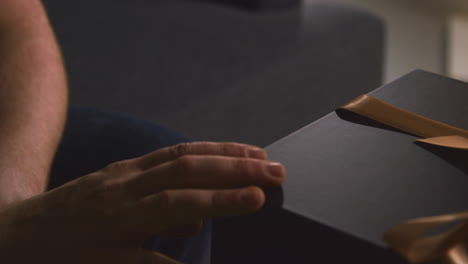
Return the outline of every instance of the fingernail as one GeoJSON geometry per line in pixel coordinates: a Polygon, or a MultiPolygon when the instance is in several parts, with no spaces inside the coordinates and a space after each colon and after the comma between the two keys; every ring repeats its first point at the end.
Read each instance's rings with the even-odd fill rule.
{"type": "Polygon", "coordinates": [[[264,167],[264,171],[267,176],[275,178],[279,178],[282,177],[284,169],[282,164],[280,163],[275,162],[271,162],[269,163],[265,163],[263,169],[264,167]]]}
{"type": "Polygon", "coordinates": [[[247,159],[248,158],[255,158],[262,159],[266,158],[266,154],[264,150],[256,148],[247,148],[249,149],[245,149],[247,159]]]}

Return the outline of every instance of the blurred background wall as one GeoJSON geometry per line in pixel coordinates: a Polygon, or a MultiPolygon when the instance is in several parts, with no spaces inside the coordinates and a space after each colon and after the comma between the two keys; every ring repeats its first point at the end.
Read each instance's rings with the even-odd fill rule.
{"type": "MultiPolygon", "coordinates": [[[[416,68],[428,70],[437,73],[445,74],[452,77],[468,81],[468,38],[468,0],[394,0],[390,1],[380,0],[305,0],[305,6],[321,2],[336,2],[366,8],[379,15],[385,20],[387,28],[386,38],[384,82],[388,82],[416,68]]],[[[308,12],[306,7],[303,12],[308,12]]],[[[307,13],[304,18],[307,19],[307,13]]]]}

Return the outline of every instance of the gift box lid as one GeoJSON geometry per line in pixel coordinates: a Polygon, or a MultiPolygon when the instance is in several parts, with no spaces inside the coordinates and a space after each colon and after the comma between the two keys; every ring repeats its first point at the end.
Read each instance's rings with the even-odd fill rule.
{"type": "MultiPolygon", "coordinates": [[[[270,159],[278,161],[285,165],[288,177],[283,186],[283,208],[295,214],[308,218],[382,247],[386,247],[382,238],[383,232],[402,221],[418,217],[436,215],[468,210],[468,151],[443,148],[414,142],[419,137],[373,123],[364,124],[343,119],[333,112],[265,148],[270,159]]],[[[463,129],[468,129],[468,84],[418,69],[397,80],[372,91],[370,95],[402,109],[463,129]]],[[[312,104],[320,98],[312,98],[310,102],[312,104]]]]}

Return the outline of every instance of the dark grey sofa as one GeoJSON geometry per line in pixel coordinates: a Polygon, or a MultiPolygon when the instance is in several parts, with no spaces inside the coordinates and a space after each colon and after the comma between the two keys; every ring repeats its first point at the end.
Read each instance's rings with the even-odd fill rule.
{"type": "MultiPolygon", "coordinates": [[[[78,1],[44,0],[63,51],[69,75],[72,104],[88,106],[123,112],[170,127],[194,140],[237,141],[265,146],[320,117],[356,95],[373,89],[381,85],[382,67],[383,26],[378,18],[364,11],[340,6],[324,5],[311,6],[304,10],[305,5],[256,11],[229,5],[203,1],[119,0],[84,0],[78,1]]],[[[257,0],[252,2],[265,3],[269,2],[257,0]]]]}
{"type": "MultiPolygon", "coordinates": [[[[71,94],[71,104],[105,109],[125,113],[169,127],[194,140],[234,141],[266,146],[322,116],[361,93],[365,93],[381,85],[382,77],[384,26],[379,18],[363,10],[334,5],[299,5],[299,0],[202,0],[198,1],[166,0],[84,0],[77,1],[43,0],[63,51],[68,72],[71,94]]],[[[219,220],[214,224],[213,247],[213,263],[275,263],[272,257],[265,259],[263,255],[269,250],[262,247],[262,239],[272,240],[267,231],[258,228],[264,221],[273,221],[277,214],[261,213],[250,216],[219,220]],[[244,240],[247,233],[253,238],[244,240]]]]}

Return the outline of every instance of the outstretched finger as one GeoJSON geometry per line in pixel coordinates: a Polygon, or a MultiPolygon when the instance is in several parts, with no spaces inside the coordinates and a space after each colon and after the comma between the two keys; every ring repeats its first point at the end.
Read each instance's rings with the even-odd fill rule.
{"type": "Polygon", "coordinates": [[[265,186],[271,187],[280,185],[284,180],[286,176],[286,171],[284,166],[280,163],[263,160],[207,155],[203,156],[195,155],[187,155],[176,160],[164,163],[145,172],[137,177],[132,178],[126,185],[127,192],[134,197],[142,197],[168,189],[222,189],[248,185],[265,186]]]}
{"type": "Polygon", "coordinates": [[[265,150],[255,146],[231,142],[194,142],[192,143],[183,143],[163,148],[145,155],[141,157],[134,159],[137,165],[140,169],[145,170],[166,162],[173,160],[185,155],[213,155],[237,157],[242,157],[260,159],[267,159],[267,154],[265,150]]]}
{"type": "Polygon", "coordinates": [[[190,189],[168,190],[145,197],[136,203],[132,212],[135,229],[147,235],[157,235],[165,230],[178,226],[195,222],[204,219],[216,217],[231,216],[251,213],[261,208],[265,201],[265,196],[263,192],[259,187],[252,186],[238,189],[220,190],[208,190],[190,189]]]}

